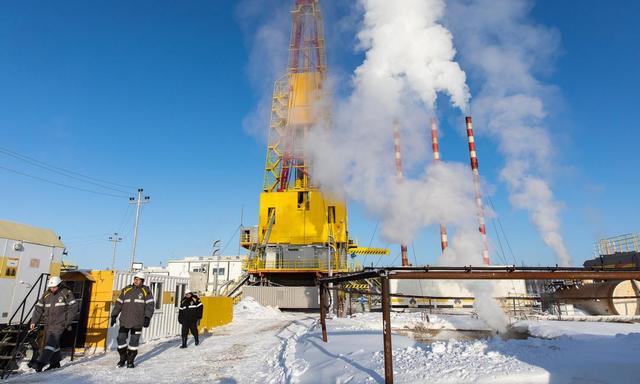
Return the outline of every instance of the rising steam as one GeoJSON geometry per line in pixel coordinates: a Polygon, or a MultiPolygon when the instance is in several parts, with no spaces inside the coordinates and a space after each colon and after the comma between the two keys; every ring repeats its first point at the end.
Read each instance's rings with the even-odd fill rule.
{"type": "Polygon", "coordinates": [[[326,187],[332,187],[346,194],[350,199],[361,202],[373,214],[380,219],[383,236],[391,242],[410,241],[422,227],[442,222],[456,224],[475,220],[472,178],[467,166],[444,163],[419,172],[418,178],[407,178],[399,186],[395,177],[392,143],[393,120],[400,120],[404,168],[424,163],[427,152],[428,121],[439,93],[448,95],[452,104],[462,110],[466,109],[470,97],[465,74],[454,60],[455,54],[451,34],[439,21],[444,13],[444,3],[440,0],[408,0],[400,2],[381,0],[361,0],[360,5],[363,12],[363,23],[358,35],[359,47],[365,51],[365,59],[353,74],[353,93],[346,99],[335,102],[332,138],[324,137],[320,130],[316,130],[310,141],[309,149],[317,160],[313,175],[326,187]]]}
{"type": "Polygon", "coordinates": [[[482,82],[481,90],[475,97],[474,114],[480,122],[478,132],[484,128],[499,140],[500,148],[505,157],[506,165],[501,174],[509,189],[511,202],[515,207],[527,210],[530,218],[540,233],[543,240],[556,254],[559,264],[569,266],[571,259],[560,233],[559,211],[561,206],[554,198],[546,177],[551,163],[551,139],[543,124],[546,114],[544,101],[553,91],[553,87],[543,85],[536,77],[536,73],[546,69],[556,49],[558,38],[554,31],[542,26],[532,24],[527,18],[532,3],[527,1],[456,0],[450,3],[448,24],[455,34],[465,68],[482,82]]]}

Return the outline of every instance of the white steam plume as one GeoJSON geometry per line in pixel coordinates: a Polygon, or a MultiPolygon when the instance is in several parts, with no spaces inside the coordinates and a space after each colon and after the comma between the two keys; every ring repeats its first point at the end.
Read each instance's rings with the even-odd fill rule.
{"type": "Polygon", "coordinates": [[[392,86],[390,97],[395,97],[395,102],[400,101],[397,92],[404,91],[416,92],[427,107],[433,107],[438,92],[445,92],[450,96],[453,104],[465,111],[470,96],[465,74],[454,60],[455,53],[451,33],[438,22],[444,13],[445,6],[443,0],[407,0],[399,1],[377,0],[360,0],[365,12],[363,28],[358,34],[361,47],[366,50],[366,58],[363,64],[356,69],[356,79],[357,91],[367,91],[372,84],[381,81],[392,86]]]}
{"type": "Polygon", "coordinates": [[[451,103],[462,110],[466,109],[470,95],[465,82],[466,76],[454,60],[455,54],[451,34],[439,23],[445,9],[443,0],[406,0],[399,2],[380,0],[362,0],[359,4],[364,13],[362,27],[358,34],[359,47],[365,50],[365,60],[354,72],[352,93],[348,99],[335,102],[332,137],[325,136],[321,129],[315,130],[309,142],[309,150],[315,158],[313,175],[322,185],[346,194],[349,198],[360,202],[381,220],[382,234],[391,242],[410,241],[423,226],[439,223],[456,223],[474,219],[475,212],[470,171],[463,165],[442,163],[423,172],[417,180],[408,178],[398,186],[394,168],[393,135],[393,120],[399,119],[405,172],[417,164],[424,164],[430,141],[427,137],[428,123],[438,93],[445,93],[450,97],[451,103]]]}
{"type": "MultiPolygon", "coordinates": [[[[508,325],[508,320],[504,312],[494,297],[504,295],[504,292],[499,292],[497,283],[490,281],[471,280],[469,281],[446,281],[447,285],[455,284],[473,293],[474,297],[474,308],[481,319],[486,322],[489,327],[501,333],[506,332],[508,325]]],[[[471,222],[459,227],[452,239],[449,246],[438,261],[439,264],[447,266],[456,265],[464,265],[477,264],[477,258],[472,257],[481,253],[483,248],[481,236],[477,228],[477,223],[471,222]]]]}
{"type": "Polygon", "coordinates": [[[511,202],[515,207],[527,210],[532,221],[546,244],[552,249],[561,265],[570,265],[571,259],[561,235],[559,212],[562,205],[555,200],[547,179],[551,166],[551,141],[549,133],[543,126],[546,113],[544,101],[553,93],[553,87],[542,84],[536,77],[537,71],[549,70],[548,63],[556,51],[558,39],[553,30],[533,23],[526,18],[533,2],[522,0],[504,1],[482,0],[454,0],[449,5],[448,20],[447,24],[455,34],[463,64],[475,80],[481,82],[481,91],[476,94],[474,108],[479,134],[484,129],[498,138],[501,152],[505,155],[506,165],[500,175],[509,188],[511,202]]]}

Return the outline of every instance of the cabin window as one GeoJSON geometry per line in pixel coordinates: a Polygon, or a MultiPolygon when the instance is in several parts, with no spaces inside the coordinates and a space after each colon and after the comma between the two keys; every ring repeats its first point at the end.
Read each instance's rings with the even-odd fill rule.
{"type": "Polygon", "coordinates": [[[335,206],[329,206],[327,210],[327,215],[328,223],[334,223],[336,222],[335,211],[335,206]]]}
{"type": "Polygon", "coordinates": [[[161,307],[162,302],[163,298],[162,296],[163,292],[162,287],[163,289],[163,284],[159,282],[154,282],[150,283],[150,288],[154,298],[155,302],[155,309],[160,309],[161,307]]]}
{"type": "Polygon", "coordinates": [[[184,296],[186,288],[186,284],[177,284],[176,287],[175,295],[174,304],[175,307],[179,307],[181,302],[181,300],[184,296]]]}
{"type": "Polygon", "coordinates": [[[267,225],[269,224],[269,220],[273,215],[273,223],[275,226],[276,220],[276,208],[274,207],[269,207],[268,210],[267,225]]]}
{"type": "Polygon", "coordinates": [[[297,205],[298,209],[309,210],[309,192],[307,191],[302,191],[297,193],[297,205]]]}

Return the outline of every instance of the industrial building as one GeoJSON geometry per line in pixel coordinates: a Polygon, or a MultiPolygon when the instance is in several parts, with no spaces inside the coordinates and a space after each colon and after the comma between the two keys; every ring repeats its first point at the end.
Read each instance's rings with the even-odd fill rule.
{"type": "Polygon", "coordinates": [[[238,282],[243,275],[243,264],[246,260],[246,256],[193,256],[178,260],[168,260],[166,267],[150,267],[144,268],[145,272],[157,275],[165,275],[190,279],[190,286],[192,290],[210,295],[223,295],[238,282]]]}
{"type": "MultiPolygon", "coordinates": [[[[3,250],[0,260],[0,288],[3,293],[0,298],[0,324],[6,324],[11,316],[43,273],[58,275],[60,271],[63,254],[65,253],[65,247],[56,233],[49,229],[41,228],[9,221],[0,220],[0,244],[3,250]]],[[[30,308],[37,299],[36,295],[30,295],[26,304],[30,308]]]]}

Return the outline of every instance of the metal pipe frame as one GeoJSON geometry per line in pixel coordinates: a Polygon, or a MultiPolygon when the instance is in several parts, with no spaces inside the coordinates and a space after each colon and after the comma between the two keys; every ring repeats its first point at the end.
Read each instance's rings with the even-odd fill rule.
{"type": "Polygon", "coordinates": [[[366,268],[361,272],[347,274],[333,277],[319,278],[317,281],[320,288],[320,296],[321,308],[320,315],[324,342],[327,342],[326,326],[324,304],[324,291],[328,283],[339,283],[374,278],[379,278],[381,282],[384,350],[385,383],[392,384],[393,378],[390,309],[391,311],[389,283],[389,279],[410,280],[422,279],[435,280],[592,280],[619,280],[640,279],[640,270],[627,270],[623,269],[609,270],[591,269],[576,267],[524,267],[508,266],[504,267],[494,266],[472,267],[474,266],[454,267],[440,266],[432,267],[428,265],[423,267],[402,267],[366,268]]]}
{"type": "Polygon", "coordinates": [[[390,296],[389,277],[384,273],[380,278],[381,281],[382,297],[383,333],[384,349],[384,359],[385,383],[389,384],[393,384],[393,367],[392,346],[391,327],[390,310],[391,312],[390,296]]]}

